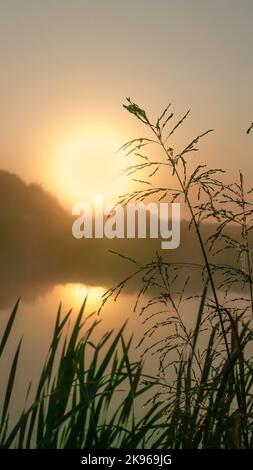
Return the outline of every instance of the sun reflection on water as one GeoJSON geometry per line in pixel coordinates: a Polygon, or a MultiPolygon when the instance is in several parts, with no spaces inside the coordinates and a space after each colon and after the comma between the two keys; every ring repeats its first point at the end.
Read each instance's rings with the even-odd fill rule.
{"type": "Polygon", "coordinates": [[[89,286],[82,284],[67,284],[61,288],[62,293],[62,297],[65,303],[67,302],[73,309],[80,308],[86,298],[86,311],[90,312],[98,310],[100,306],[102,299],[103,294],[107,291],[103,286],[89,286]]]}

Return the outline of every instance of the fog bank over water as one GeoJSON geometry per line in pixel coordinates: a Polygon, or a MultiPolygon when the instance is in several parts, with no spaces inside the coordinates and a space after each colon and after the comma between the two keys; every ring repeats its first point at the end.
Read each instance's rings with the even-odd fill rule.
{"type": "MultiPolygon", "coordinates": [[[[175,250],[160,250],[161,241],[157,239],[74,239],[71,229],[74,217],[61,207],[58,201],[41,187],[37,185],[24,183],[18,176],[4,171],[0,171],[0,260],[1,264],[0,281],[0,308],[11,307],[19,296],[26,301],[31,301],[50,292],[55,285],[76,284],[110,287],[124,278],[135,269],[134,265],[113,254],[109,250],[121,253],[135,259],[142,264],[155,259],[157,250],[165,260],[172,263],[191,263],[202,264],[202,260],[195,234],[190,230],[186,221],[181,221],[181,240],[180,247],[175,250]]],[[[192,288],[200,282],[200,271],[189,266],[192,288]]],[[[231,253],[228,251],[218,257],[220,263],[237,262],[231,258],[231,253]]],[[[127,288],[132,293],[140,287],[135,283],[130,283],[127,288]]],[[[204,231],[206,235],[212,231],[212,225],[206,225],[204,231]]]]}

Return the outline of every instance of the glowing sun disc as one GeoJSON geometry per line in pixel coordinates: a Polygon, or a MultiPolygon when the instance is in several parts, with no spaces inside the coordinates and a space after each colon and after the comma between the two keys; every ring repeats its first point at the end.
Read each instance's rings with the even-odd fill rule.
{"type": "Polygon", "coordinates": [[[94,199],[96,194],[103,194],[106,199],[113,202],[119,194],[122,194],[122,188],[126,182],[124,184],[124,178],[119,177],[119,173],[123,166],[121,156],[116,152],[122,143],[121,139],[104,130],[88,131],[87,130],[72,136],[64,141],[57,152],[55,170],[57,174],[57,183],[60,187],[66,198],[74,202],[94,199]]]}

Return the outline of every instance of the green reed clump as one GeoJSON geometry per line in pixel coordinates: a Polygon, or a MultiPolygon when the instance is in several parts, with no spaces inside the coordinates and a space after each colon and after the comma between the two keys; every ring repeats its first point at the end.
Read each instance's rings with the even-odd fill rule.
{"type": "MultiPolygon", "coordinates": [[[[57,315],[51,345],[36,388],[34,397],[16,420],[16,424],[10,427],[11,403],[15,396],[15,380],[20,353],[23,351],[19,342],[11,367],[7,384],[1,383],[5,395],[0,414],[0,448],[107,448],[111,447],[124,448],[147,447],[153,431],[158,429],[162,422],[164,407],[150,406],[137,413],[135,404],[138,399],[138,411],[147,399],[147,393],[154,385],[142,374],[142,363],[129,361],[130,338],[126,343],[123,336],[124,326],[116,333],[112,331],[105,334],[96,345],[93,341],[93,335],[99,322],[95,320],[91,326],[86,327],[82,320],[84,307],[83,305],[69,334],[63,332],[71,312],[61,319],[60,308],[57,315]]],[[[18,302],[12,312],[0,342],[0,361],[7,344],[11,339],[11,334],[18,308],[18,302]]]]}

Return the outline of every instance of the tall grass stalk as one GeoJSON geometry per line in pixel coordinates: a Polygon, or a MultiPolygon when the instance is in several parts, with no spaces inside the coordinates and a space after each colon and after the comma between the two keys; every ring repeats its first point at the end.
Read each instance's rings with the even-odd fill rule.
{"type": "Polygon", "coordinates": [[[121,147],[126,156],[135,160],[123,172],[139,184],[144,185],[144,189],[136,189],[120,197],[120,203],[125,204],[132,201],[142,201],[155,196],[160,200],[165,198],[169,202],[180,200],[185,203],[189,213],[189,229],[193,227],[204,263],[200,266],[193,263],[171,263],[165,260],[157,253],[155,260],[143,265],[134,260],[137,270],[105,294],[102,306],[113,294],[116,298],[130,280],[139,276],[142,286],[137,296],[135,311],[143,298],[140,314],[146,329],[139,345],[149,343],[143,354],[157,354],[160,359],[160,375],[164,381],[163,391],[157,394],[158,401],[164,390],[168,390],[168,415],[173,422],[182,424],[179,414],[183,416],[185,442],[178,441],[178,445],[194,446],[196,442],[204,447],[211,445],[245,447],[252,445],[252,356],[252,322],[253,298],[251,256],[249,235],[253,227],[253,205],[249,199],[252,189],[245,190],[243,177],[240,173],[240,182],[228,185],[223,180],[223,169],[209,169],[199,163],[192,170],[188,158],[189,154],[198,150],[197,145],[211,130],[201,133],[177,153],[172,146],[173,136],[189,116],[189,111],[168,129],[175,116],[168,105],[155,122],[151,120],[144,109],[128,98],[124,107],[144,125],[150,134],[144,137],[132,139],[121,147]],[[185,325],[182,309],[190,300],[185,293],[190,283],[190,273],[191,269],[201,270],[203,280],[197,294],[202,300],[194,331],[185,325]],[[217,255],[227,249],[236,252],[237,261],[227,266],[217,260],[217,255]],[[185,390],[183,402],[176,409],[176,417],[170,407],[170,397],[182,397],[182,390],[185,390]],[[163,171],[168,170],[169,187],[161,186],[155,179],[163,171]],[[236,417],[237,423],[235,428],[238,435],[228,438],[228,423],[236,417]],[[212,221],[213,232],[208,238],[204,237],[202,229],[207,221],[212,221]],[[249,296],[239,297],[234,294],[239,285],[241,289],[248,288],[249,296]],[[176,369],[175,388],[171,387],[171,369],[174,365],[176,369]],[[195,434],[192,424],[198,426],[199,432],[197,441],[193,440],[195,434]],[[202,424],[197,423],[196,417],[201,418],[197,406],[201,407],[202,424]],[[153,145],[153,153],[148,153],[147,149],[153,145]],[[175,359],[168,360],[178,355],[178,369],[175,359]],[[202,345],[205,340],[208,345],[206,350],[202,345]],[[232,235],[235,228],[236,236],[232,235]],[[166,375],[167,368],[170,372],[166,375]]]}

